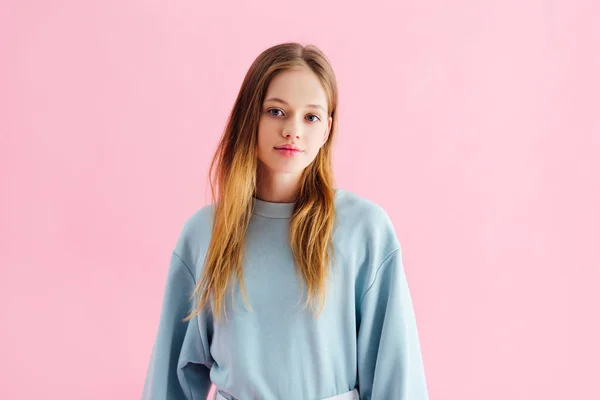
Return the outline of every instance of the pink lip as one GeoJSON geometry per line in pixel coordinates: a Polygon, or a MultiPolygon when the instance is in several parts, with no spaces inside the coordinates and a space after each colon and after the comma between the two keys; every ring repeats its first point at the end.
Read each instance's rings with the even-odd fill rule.
{"type": "Polygon", "coordinates": [[[297,149],[281,148],[275,148],[275,150],[279,152],[282,155],[288,157],[297,155],[301,153],[302,153],[302,151],[297,149]]]}
{"type": "Polygon", "coordinates": [[[274,148],[279,149],[285,149],[301,151],[301,150],[294,145],[292,144],[284,144],[284,145],[276,147],[274,148]]]}

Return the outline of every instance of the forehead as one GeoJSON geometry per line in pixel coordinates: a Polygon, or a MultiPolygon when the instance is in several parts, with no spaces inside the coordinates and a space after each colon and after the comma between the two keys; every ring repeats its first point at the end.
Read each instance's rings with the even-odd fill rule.
{"type": "Polygon", "coordinates": [[[300,69],[288,70],[280,73],[272,79],[267,89],[265,100],[274,97],[284,100],[293,107],[302,107],[308,104],[317,104],[322,106],[327,110],[327,95],[317,75],[309,69],[304,68],[300,69]]]}

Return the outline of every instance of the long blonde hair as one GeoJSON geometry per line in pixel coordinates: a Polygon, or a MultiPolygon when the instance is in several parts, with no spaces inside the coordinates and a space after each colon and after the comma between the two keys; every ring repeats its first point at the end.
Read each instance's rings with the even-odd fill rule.
{"type": "Polygon", "coordinates": [[[338,95],[334,72],[326,56],[316,47],[292,42],[279,44],[264,50],[251,65],[244,79],[210,166],[209,177],[214,208],[212,232],[201,279],[195,289],[196,306],[185,319],[187,321],[200,312],[202,308],[211,303],[213,314],[220,318],[224,308],[224,297],[231,279],[235,276],[239,282],[244,301],[247,305],[243,278],[242,263],[245,239],[252,212],[253,200],[256,190],[258,160],[257,137],[261,108],[270,81],[279,73],[294,68],[310,68],[320,80],[328,98],[328,108],[332,121],[329,137],[312,163],[303,170],[290,224],[290,244],[296,266],[306,286],[307,297],[305,307],[310,303],[313,310],[322,311],[330,262],[335,259],[332,240],[335,190],[332,163],[332,144],[337,126],[337,109],[338,95]]]}

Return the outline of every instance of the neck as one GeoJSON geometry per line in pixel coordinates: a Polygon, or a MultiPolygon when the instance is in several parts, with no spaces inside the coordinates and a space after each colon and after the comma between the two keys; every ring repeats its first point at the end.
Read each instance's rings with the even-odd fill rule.
{"type": "Polygon", "coordinates": [[[257,176],[257,190],[256,197],[261,200],[268,202],[279,203],[291,203],[296,201],[297,193],[300,180],[300,175],[296,173],[275,173],[267,171],[266,168],[259,168],[257,176]]]}

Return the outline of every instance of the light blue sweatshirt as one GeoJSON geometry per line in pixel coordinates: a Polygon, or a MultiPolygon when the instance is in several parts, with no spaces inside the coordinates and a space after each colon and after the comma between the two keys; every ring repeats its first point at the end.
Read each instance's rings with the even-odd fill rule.
{"type": "Polygon", "coordinates": [[[200,278],[211,234],[213,204],[202,207],[186,221],[171,257],[157,333],[148,367],[142,400],[206,400],[212,382],[225,398],[244,400],[319,400],[350,391],[358,386],[360,399],[427,400],[428,395],[416,320],[402,260],[402,251],[391,220],[382,207],[358,195],[342,189],[336,189],[333,239],[339,268],[331,268],[324,309],[317,319],[309,307],[303,309],[304,300],[300,278],[294,267],[288,231],[294,203],[274,203],[253,199],[253,211],[246,240],[247,254],[243,267],[246,292],[252,311],[246,309],[239,286],[235,284],[233,307],[230,292],[225,297],[228,319],[218,322],[206,309],[187,323],[182,321],[194,303],[189,298],[200,278]]]}

